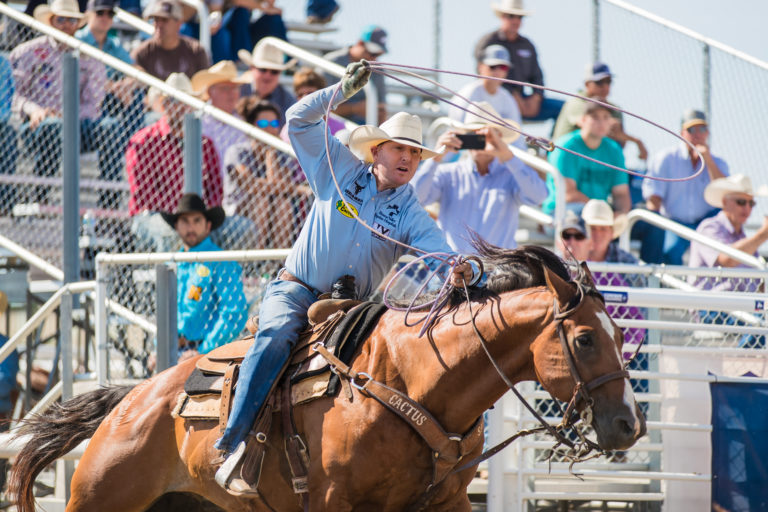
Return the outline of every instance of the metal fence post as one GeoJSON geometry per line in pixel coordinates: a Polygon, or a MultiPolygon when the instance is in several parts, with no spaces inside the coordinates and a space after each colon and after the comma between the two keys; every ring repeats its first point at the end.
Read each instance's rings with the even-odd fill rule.
{"type": "Polygon", "coordinates": [[[95,334],[97,377],[99,386],[106,386],[109,379],[109,357],[107,337],[107,310],[106,306],[107,294],[106,265],[100,262],[97,255],[95,264],[96,284],[96,293],[94,310],[95,322],[95,334]]]}
{"type": "Polygon", "coordinates": [[[63,218],[63,267],[65,283],[79,281],[79,160],[80,138],[79,105],[79,57],[71,53],[65,53],[62,58],[62,72],[63,76],[62,95],[62,166],[63,188],[62,194],[63,218]]]}
{"type": "Polygon", "coordinates": [[[165,264],[159,264],[155,266],[156,272],[156,310],[157,332],[157,372],[160,372],[176,364],[178,348],[177,317],[176,274],[175,269],[165,264]]]}
{"type": "Polygon", "coordinates": [[[597,62],[600,61],[600,0],[593,0],[592,4],[592,52],[593,62],[597,62]]]}
{"type": "MultiPolygon", "coordinates": [[[[653,451],[649,451],[649,471],[661,472],[661,452],[653,451]]],[[[661,405],[657,402],[648,402],[648,419],[651,420],[661,421],[661,405]]],[[[659,372],[659,361],[660,353],[647,353],[648,369],[649,372],[659,372]]],[[[648,329],[648,346],[661,346],[661,331],[658,329],[648,329]]],[[[648,379],[648,392],[652,394],[661,395],[661,381],[656,379],[648,379]]],[[[649,438],[652,443],[662,443],[662,434],[660,429],[649,429],[648,434],[649,438]]],[[[661,282],[658,275],[652,274],[648,277],[648,288],[661,289],[661,282]]],[[[660,320],[660,308],[649,308],[647,314],[648,320],[655,321],[660,320]]],[[[661,492],[661,480],[651,479],[649,486],[649,492],[661,492]]]]}
{"type": "Polygon", "coordinates": [[[203,198],[202,173],[202,134],[201,121],[199,117],[196,113],[189,113],[185,115],[184,124],[184,193],[195,193],[203,198]]]}
{"type": "MultiPolygon", "coordinates": [[[[73,395],[72,336],[73,323],[72,318],[73,300],[73,296],[70,291],[66,291],[61,297],[60,308],[59,328],[60,332],[60,358],[62,385],[62,402],[71,399],[73,395]]],[[[63,468],[63,473],[64,495],[65,503],[69,501],[71,489],[70,486],[72,476],[74,472],[74,461],[64,461],[63,468]]]]}
{"type": "Polygon", "coordinates": [[[711,122],[711,49],[709,44],[703,42],[702,67],[702,100],[703,104],[702,106],[707,118],[711,122]]]}

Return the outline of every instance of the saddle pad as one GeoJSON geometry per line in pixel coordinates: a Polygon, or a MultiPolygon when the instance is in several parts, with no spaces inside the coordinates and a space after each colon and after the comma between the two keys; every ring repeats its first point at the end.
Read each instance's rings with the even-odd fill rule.
{"type": "Polygon", "coordinates": [[[216,393],[221,393],[223,387],[224,375],[206,373],[197,368],[195,368],[186,381],[184,387],[184,392],[188,395],[192,396],[196,395],[216,393]]]}
{"type": "Polygon", "coordinates": [[[177,406],[177,413],[180,417],[189,419],[208,420],[219,421],[220,395],[216,394],[209,394],[207,395],[200,395],[194,396],[182,395],[184,399],[180,399],[180,406],[177,406]]]}

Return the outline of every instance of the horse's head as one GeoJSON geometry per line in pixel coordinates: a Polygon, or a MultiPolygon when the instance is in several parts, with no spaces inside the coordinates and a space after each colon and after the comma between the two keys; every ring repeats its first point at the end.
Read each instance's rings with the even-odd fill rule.
{"type": "Polygon", "coordinates": [[[611,318],[586,266],[582,264],[579,279],[568,282],[549,269],[545,268],[547,285],[553,296],[553,321],[532,344],[535,369],[539,382],[555,397],[568,403],[574,398],[576,410],[581,411],[591,406],[592,425],[597,435],[598,443],[603,450],[625,449],[633,445],[646,431],[645,420],[637,404],[623,365],[622,352],[623,334],[611,318]]]}

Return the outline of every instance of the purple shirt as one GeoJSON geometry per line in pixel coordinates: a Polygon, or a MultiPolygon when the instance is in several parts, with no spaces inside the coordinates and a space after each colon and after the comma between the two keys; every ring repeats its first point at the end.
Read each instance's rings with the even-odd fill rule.
{"type": "MultiPolygon", "coordinates": [[[[68,47],[58,45],[55,40],[47,36],[41,36],[20,45],[11,52],[9,57],[13,70],[13,77],[16,88],[12,104],[12,112],[23,119],[44,108],[51,108],[62,111],[62,55],[68,51],[68,47]]],[[[97,119],[100,114],[100,106],[105,94],[106,70],[103,64],[82,54],[79,61],[80,102],[79,119],[97,119]]]]}
{"type": "MultiPolygon", "coordinates": [[[[747,237],[742,229],[737,232],[725,214],[721,211],[716,216],[703,220],[695,231],[725,244],[730,245],[747,237]]],[[[706,277],[699,277],[694,281],[694,286],[703,289],[721,291],[736,291],[753,292],[758,290],[760,280],[706,277]]],[[[689,263],[690,267],[715,267],[720,251],[692,240],[689,263]]],[[[738,267],[750,268],[743,264],[739,264],[738,267]]],[[[758,256],[756,251],[753,256],[758,256]]]]}

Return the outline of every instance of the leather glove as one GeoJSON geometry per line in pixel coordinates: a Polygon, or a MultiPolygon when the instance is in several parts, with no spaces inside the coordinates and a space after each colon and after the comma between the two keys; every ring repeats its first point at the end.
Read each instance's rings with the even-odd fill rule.
{"type": "Polygon", "coordinates": [[[367,60],[363,59],[358,62],[351,63],[346,67],[345,74],[342,78],[342,85],[341,90],[344,97],[348,99],[354,95],[366,85],[371,75],[371,69],[367,60]]]}

